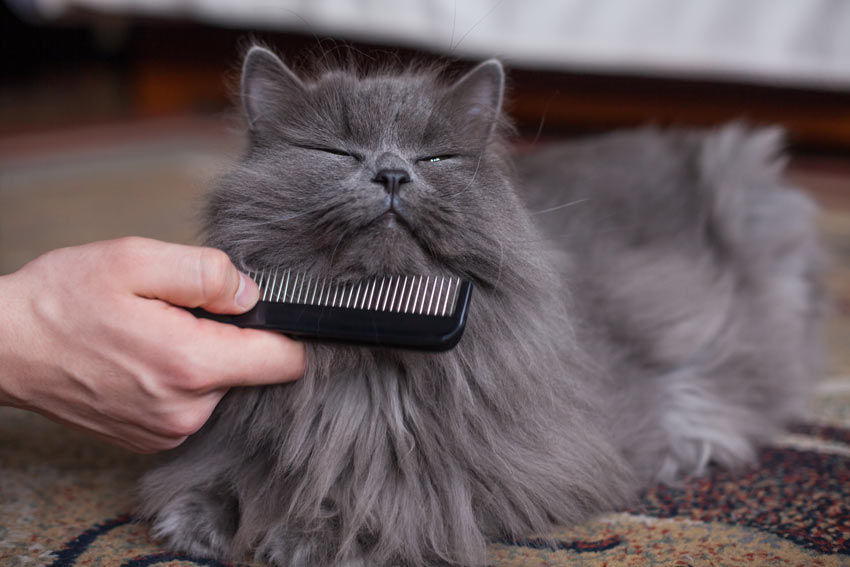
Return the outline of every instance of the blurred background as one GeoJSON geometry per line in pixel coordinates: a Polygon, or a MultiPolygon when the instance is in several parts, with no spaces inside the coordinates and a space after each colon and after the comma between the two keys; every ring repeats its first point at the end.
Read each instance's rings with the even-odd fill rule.
{"type": "MultiPolygon", "coordinates": [[[[351,48],[368,58],[450,57],[461,67],[494,55],[508,64],[511,96],[507,108],[519,127],[520,144],[541,143],[646,123],[710,126],[734,119],[785,127],[792,157],[788,175],[822,203],[824,235],[839,261],[831,277],[842,312],[850,311],[850,0],[350,0],[0,0],[0,274],[9,273],[50,248],[131,234],[182,242],[198,242],[196,211],[205,186],[238,155],[241,142],[231,108],[241,49],[255,37],[274,47],[290,62],[351,48]]],[[[850,332],[832,334],[850,342],[850,332]]]]}

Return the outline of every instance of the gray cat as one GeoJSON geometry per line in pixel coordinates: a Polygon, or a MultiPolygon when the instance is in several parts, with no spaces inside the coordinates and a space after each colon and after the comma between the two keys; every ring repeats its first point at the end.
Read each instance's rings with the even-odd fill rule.
{"type": "Polygon", "coordinates": [[[553,525],[572,524],[624,504],[646,483],[703,473],[711,462],[733,467],[753,457],[754,449],[800,411],[809,385],[819,371],[818,334],[824,298],[818,279],[822,263],[808,198],[780,182],[779,134],[733,125],[711,132],[641,130],[565,145],[514,158],[505,140],[511,128],[501,113],[504,77],[500,63],[489,60],[453,82],[434,69],[381,70],[367,74],[329,69],[302,81],[268,50],[254,46],[244,61],[242,87],[250,141],[246,156],[212,193],[207,211],[208,243],[228,252],[237,265],[291,268],[343,279],[402,274],[452,274],[473,280],[475,287],[466,333],[454,351],[436,354],[309,342],[306,376],[291,385],[231,390],[206,426],[142,481],[142,512],[172,548],[202,556],[228,558],[254,557],[281,566],[485,565],[487,540],[547,533],[553,525]]]}

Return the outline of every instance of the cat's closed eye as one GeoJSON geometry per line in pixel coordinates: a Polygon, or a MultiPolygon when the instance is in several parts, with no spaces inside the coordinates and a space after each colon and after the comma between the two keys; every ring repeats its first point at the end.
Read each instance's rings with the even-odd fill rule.
{"type": "Polygon", "coordinates": [[[417,159],[417,161],[421,163],[435,163],[445,161],[455,157],[454,155],[450,154],[445,154],[443,155],[429,156],[417,159]]]}
{"type": "Polygon", "coordinates": [[[329,154],[346,157],[351,157],[359,161],[363,159],[360,155],[350,152],[346,150],[337,148],[320,146],[298,145],[297,147],[308,150],[315,151],[323,152],[329,154]]]}

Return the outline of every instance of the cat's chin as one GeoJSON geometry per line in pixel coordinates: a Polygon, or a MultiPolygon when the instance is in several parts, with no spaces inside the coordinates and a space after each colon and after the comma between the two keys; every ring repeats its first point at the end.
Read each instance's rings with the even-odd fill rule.
{"type": "Polygon", "coordinates": [[[403,274],[426,275],[438,272],[445,272],[445,267],[425,251],[425,248],[402,215],[391,212],[385,212],[368,225],[350,236],[336,251],[333,262],[328,271],[339,277],[363,278],[403,274]]]}
{"type": "Polygon", "coordinates": [[[392,210],[388,210],[379,216],[374,222],[378,225],[384,227],[388,230],[408,230],[409,226],[403,216],[392,210]]]}
{"type": "Polygon", "coordinates": [[[410,234],[414,234],[414,229],[415,223],[410,217],[403,203],[394,201],[384,207],[377,214],[367,225],[366,229],[390,231],[388,234],[392,235],[392,231],[403,231],[410,234]]]}

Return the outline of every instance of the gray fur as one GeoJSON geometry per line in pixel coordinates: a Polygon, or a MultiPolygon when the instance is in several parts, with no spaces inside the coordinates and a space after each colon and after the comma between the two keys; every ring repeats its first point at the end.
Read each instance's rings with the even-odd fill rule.
{"type": "Polygon", "coordinates": [[[504,76],[498,62],[489,61],[452,83],[435,70],[383,71],[368,75],[333,70],[302,82],[269,51],[254,47],[245,60],[243,86],[250,142],[246,156],[211,195],[207,214],[209,243],[228,252],[238,265],[283,267],[346,278],[439,272],[470,278],[476,285],[466,334],[454,351],[435,354],[307,343],[307,374],[295,384],[232,390],[203,429],[143,480],[141,512],[173,548],[201,555],[237,558],[250,554],[279,566],[485,565],[487,540],[544,533],[554,525],[575,523],[625,503],[642,482],[702,472],[708,462],[737,465],[799,410],[809,382],[818,373],[819,253],[811,223],[812,206],[802,195],[780,183],[774,160],[780,142],[775,134],[732,126],[713,133],[640,131],[554,148],[513,161],[505,146],[506,123],[500,112],[504,76]],[[404,168],[411,174],[396,203],[401,218],[377,217],[388,207],[388,195],[372,178],[383,167],[404,168]],[[417,158],[452,156],[434,163],[417,158]],[[356,157],[316,149],[345,150],[356,157]]]}
{"type": "Polygon", "coordinates": [[[821,372],[821,321],[826,306],[821,281],[823,257],[816,234],[812,201],[782,181],[781,131],[771,129],[751,131],[737,123],[706,132],[646,129],[550,148],[521,160],[519,174],[529,188],[525,196],[531,211],[544,211],[566,202],[574,205],[533,215],[560,251],[576,298],[573,314],[583,322],[585,345],[597,360],[605,360],[616,378],[615,389],[604,393],[608,414],[616,419],[617,442],[641,478],[673,482],[683,474],[704,472],[709,461],[733,467],[752,459],[755,445],[773,437],[787,421],[800,415],[812,382],[821,372]]]}

